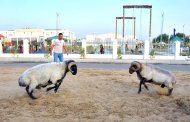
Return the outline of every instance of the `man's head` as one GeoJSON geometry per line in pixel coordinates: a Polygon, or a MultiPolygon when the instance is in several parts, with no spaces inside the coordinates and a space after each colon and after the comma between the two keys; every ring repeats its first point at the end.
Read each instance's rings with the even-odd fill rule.
{"type": "Polygon", "coordinates": [[[64,34],[60,33],[58,35],[59,40],[62,40],[63,39],[63,35],[64,34]]]}

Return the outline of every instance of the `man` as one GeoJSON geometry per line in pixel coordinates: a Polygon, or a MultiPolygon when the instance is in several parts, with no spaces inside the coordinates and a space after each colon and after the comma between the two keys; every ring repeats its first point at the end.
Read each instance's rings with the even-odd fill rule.
{"type": "Polygon", "coordinates": [[[54,58],[54,62],[58,62],[58,58],[59,60],[59,62],[63,62],[63,48],[65,53],[66,52],[68,56],[67,48],[65,43],[63,39],[63,35],[64,34],[60,33],[59,32],[58,39],[56,39],[52,40],[52,44],[50,52],[50,55],[52,55],[52,51],[54,47],[54,53],[53,54],[54,58]]]}

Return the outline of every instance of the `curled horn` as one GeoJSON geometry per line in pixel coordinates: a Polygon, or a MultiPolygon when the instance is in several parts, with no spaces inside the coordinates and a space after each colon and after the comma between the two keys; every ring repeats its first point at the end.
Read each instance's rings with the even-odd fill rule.
{"type": "Polygon", "coordinates": [[[139,70],[140,70],[141,67],[140,62],[135,61],[131,63],[132,68],[135,72],[139,70]],[[137,67],[134,67],[135,66],[137,67]]]}
{"type": "Polygon", "coordinates": [[[74,62],[70,62],[68,65],[68,69],[71,70],[71,68],[74,64],[75,65],[77,64],[74,62]]]}
{"type": "Polygon", "coordinates": [[[77,71],[77,67],[76,62],[70,62],[68,65],[68,70],[74,75],[76,75],[77,71]]]}

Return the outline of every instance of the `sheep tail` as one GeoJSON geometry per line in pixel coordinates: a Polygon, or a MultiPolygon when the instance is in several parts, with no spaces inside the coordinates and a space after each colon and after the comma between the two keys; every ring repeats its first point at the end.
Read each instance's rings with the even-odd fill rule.
{"type": "Polygon", "coordinates": [[[28,84],[24,79],[23,77],[20,77],[18,81],[19,85],[19,86],[24,87],[28,86],[28,84]]]}

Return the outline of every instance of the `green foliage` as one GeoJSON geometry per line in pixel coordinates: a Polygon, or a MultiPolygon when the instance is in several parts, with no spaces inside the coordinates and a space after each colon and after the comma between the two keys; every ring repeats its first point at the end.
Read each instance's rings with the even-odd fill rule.
{"type": "Polygon", "coordinates": [[[49,47],[48,45],[45,49],[44,58],[49,58],[50,56],[50,52],[49,47]]]}
{"type": "Polygon", "coordinates": [[[162,37],[162,42],[168,43],[169,41],[169,35],[167,34],[160,34],[160,35],[153,39],[153,43],[159,43],[161,40],[161,35],[162,37]]]}
{"type": "Polygon", "coordinates": [[[155,50],[153,48],[150,53],[151,56],[154,56],[155,54],[155,50]]]}
{"type": "Polygon", "coordinates": [[[122,59],[121,51],[121,47],[120,46],[117,50],[118,59],[122,59]]]}
{"type": "Polygon", "coordinates": [[[155,50],[153,48],[150,52],[150,58],[155,58],[155,50]]]}
{"type": "Polygon", "coordinates": [[[14,54],[18,53],[18,45],[14,45],[13,50],[14,48],[14,53],[13,51],[14,54]]]}
{"type": "Polygon", "coordinates": [[[74,44],[72,45],[68,45],[67,48],[68,53],[77,54],[79,54],[82,47],[80,45],[74,44]]]}
{"type": "Polygon", "coordinates": [[[87,46],[87,53],[90,54],[95,54],[95,48],[91,45],[89,46],[87,46]]]}
{"type": "Polygon", "coordinates": [[[80,54],[81,58],[85,58],[85,49],[81,47],[80,50],[80,54]]]}

